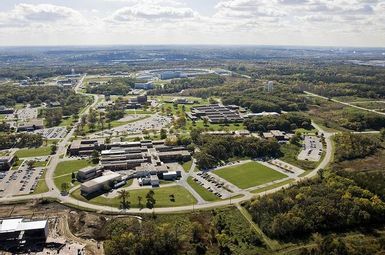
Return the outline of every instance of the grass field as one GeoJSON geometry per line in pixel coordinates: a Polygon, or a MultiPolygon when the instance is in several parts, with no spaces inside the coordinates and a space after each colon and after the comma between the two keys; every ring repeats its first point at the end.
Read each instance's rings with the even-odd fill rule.
{"type": "Polygon", "coordinates": [[[188,172],[190,169],[192,164],[192,160],[185,162],[182,164],[182,166],[185,172],[188,172]]]}
{"type": "Polygon", "coordinates": [[[44,172],[42,176],[39,180],[35,190],[34,190],[33,194],[39,194],[44,193],[49,191],[49,189],[45,181],[45,176],[46,170],[44,170],[44,172]]]}
{"type": "Polygon", "coordinates": [[[33,165],[33,167],[45,167],[47,163],[47,161],[35,161],[33,165]]]}
{"type": "Polygon", "coordinates": [[[194,181],[192,177],[188,177],[187,181],[190,186],[205,200],[208,201],[216,201],[221,200],[220,198],[215,195],[211,192],[210,192],[206,189],[194,181]]]}
{"type": "Polygon", "coordinates": [[[250,193],[259,193],[267,191],[275,188],[280,187],[293,182],[294,181],[293,179],[289,179],[289,180],[282,181],[265,187],[250,191],[252,192],[250,193]]]}
{"type": "MultiPolygon", "coordinates": [[[[196,204],[196,200],[187,190],[180,186],[173,186],[171,187],[157,188],[152,190],[156,193],[154,197],[156,201],[155,207],[170,207],[191,205],[196,204]],[[172,200],[170,195],[174,195],[174,201],[172,200]]],[[[101,205],[105,205],[113,207],[119,207],[121,200],[117,197],[111,198],[107,198],[100,196],[88,200],[80,195],[80,189],[77,190],[70,194],[76,199],[94,204],[101,205]]],[[[146,195],[150,189],[138,189],[136,190],[129,190],[129,196],[130,206],[133,208],[140,208],[138,200],[138,196],[142,197],[142,201],[141,203],[145,208],[146,200],[146,195]]]]}
{"type": "Polygon", "coordinates": [[[44,146],[42,147],[36,148],[20,149],[14,154],[20,158],[32,157],[47,156],[51,154],[51,147],[49,146],[44,146]]]}
{"type": "Polygon", "coordinates": [[[88,166],[93,165],[87,160],[73,160],[69,161],[64,161],[59,163],[56,168],[54,174],[54,181],[55,185],[59,188],[61,188],[61,184],[65,182],[66,183],[70,183],[72,179],[71,174],[72,176],[72,172],[76,172],[81,169],[88,166]]]}
{"type": "Polygon", "coordinates": [[[238,187],[244,189],[256,186],[273,181],[281,179],[287,177],[287,176],[283,174],[256,162],[250,162],[241,165],[233,166],[220,169],[214,171],[214,173],[232,183],[238,187]]]}

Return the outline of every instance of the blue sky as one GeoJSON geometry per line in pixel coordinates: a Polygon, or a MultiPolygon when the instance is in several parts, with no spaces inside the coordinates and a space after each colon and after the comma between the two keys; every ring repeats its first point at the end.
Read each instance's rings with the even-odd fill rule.
{"type": "Polygon", "coordinates": [[[385,46],[385,0],[56,0],[52,1],[32,0],[17,1],[13,0],[1,0],[0,11],[0,45],[95,45],[118,44],[221,44],[288,45],[347,46],[368,46],[381,47],[385,46]]]}

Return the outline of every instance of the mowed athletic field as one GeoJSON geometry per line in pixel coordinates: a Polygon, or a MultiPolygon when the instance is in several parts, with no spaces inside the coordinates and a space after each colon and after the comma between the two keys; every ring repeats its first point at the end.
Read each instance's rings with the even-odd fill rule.
{"type": "Polygon", "coordinates": [[[287,177],[286,175],[276,171],[261,164],[257,162],[250,162],[240,165],[232,166],[213,171],[213,173],[232,183],[238,187],[244,189],[256,186],[277,180],[282,179],[287,177]]]}

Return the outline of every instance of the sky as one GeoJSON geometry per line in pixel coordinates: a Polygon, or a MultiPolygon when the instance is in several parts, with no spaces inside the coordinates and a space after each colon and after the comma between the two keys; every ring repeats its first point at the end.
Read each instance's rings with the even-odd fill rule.
{"type": "Polygon", "coordinates": [[[344,46],[357,47],[385,47],[385,0],[54,0],[50,1],[36,0],[0,0],[0,46],[36,45],[134,45],[179,44],[250,45],[344,46]]]}

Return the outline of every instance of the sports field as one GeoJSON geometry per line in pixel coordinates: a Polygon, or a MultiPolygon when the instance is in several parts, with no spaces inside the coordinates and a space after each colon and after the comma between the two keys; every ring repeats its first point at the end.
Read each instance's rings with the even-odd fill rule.
{"type": "Polygon", "coordinates": [[[261,164],[256,162],[250,162],[244,164],[222,168],[223,169],[215,170],[213,173],[232,183],[238,187],[244,189],[256,186],[267,183],[287,177],[286,175],[276,171],[261,164]]]}

